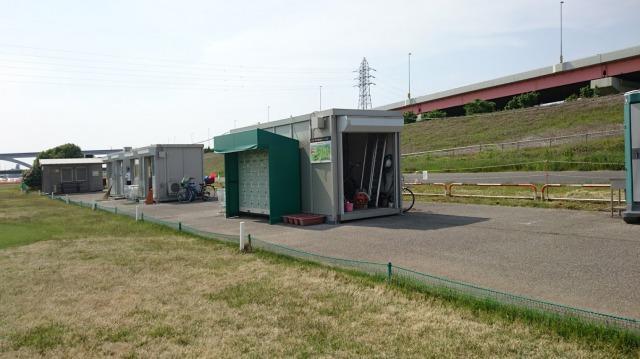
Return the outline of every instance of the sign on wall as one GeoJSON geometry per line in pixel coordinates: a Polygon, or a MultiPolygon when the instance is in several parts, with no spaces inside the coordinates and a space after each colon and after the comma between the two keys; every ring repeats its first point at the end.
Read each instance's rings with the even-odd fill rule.
{"type": "Polygon", "coordinates": [[[314,142],[310,143],[310,151],[311,163],[322,163],[331,162],[331,141],[322,141],[318,142],[314,142]]]}

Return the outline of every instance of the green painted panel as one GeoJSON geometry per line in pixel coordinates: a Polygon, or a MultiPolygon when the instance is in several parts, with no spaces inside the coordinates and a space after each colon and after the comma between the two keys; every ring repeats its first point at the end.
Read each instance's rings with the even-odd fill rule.
{"type": "MultiPolygon", "coordinates": [[[[262,156],[263,160],[268,162],[268,171],[262,171],[268,174],[268,190],[269,222],[273,224],[282,221],[282,215],[299,213],[301,209],[300,178],[300,164],[299,145],[297,140],[259,129],[246,131],[214,137],[215,152],[225,153],[226,201],[226,216],[234,216],[240,214],[240,182],[247,182],[240,179],[243,172],[250,173],[251,171],[239,171],[238,153],[259,149],[268,151],[268,156],[262,156]]],[[[267,164],[261,164],[261,167],[267,164]]]]}
{"type": "Polygon", "coordinates": [[[238,159],[238,153],[226,153],[224,158],[225,164],[225,194],[226,216],[229,217],[239,215],[239,182],[238,159]]]}

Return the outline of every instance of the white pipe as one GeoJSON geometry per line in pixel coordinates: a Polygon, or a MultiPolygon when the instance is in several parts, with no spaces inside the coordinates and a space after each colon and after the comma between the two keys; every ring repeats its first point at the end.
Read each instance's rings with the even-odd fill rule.
{"type": "Polygon", "coordinates": [[[379,197],[381,183],[383,172],[384,166],[385,156],[387,141],[386,134],[385,137],[382,153],[381,164],[378,182],[377,186],[376,197],[374,205],[377,209],[378,205],[379,197]]]}
{"type": "Polygon", "coordinates": [[[245,237],[244,224],[246,222],[240,222],[239,227],[239,248],[242,252],[244,245],[244,235],[245,237]]]}
{"type": "Polygon", "coordinates": [[[373,194],[372,187],[373,183],[373,179],[375,172],[375,166],[378,148],[378,144],[379,140],[377,133],[376,136],[376,140],[375,144],[370,172],[369,183],[367,190],[367,193],[370,201],[373,194]]]}
{"type": "Polygon", "coordinates": [[[367,134],[366,141],[364,151],[364,156],[362,164],[362,170],[361,181],[359,190],[363,190],[364,181],[364,177],[366,164],[367,153],[368,143],[369,138],[367,134]]]}

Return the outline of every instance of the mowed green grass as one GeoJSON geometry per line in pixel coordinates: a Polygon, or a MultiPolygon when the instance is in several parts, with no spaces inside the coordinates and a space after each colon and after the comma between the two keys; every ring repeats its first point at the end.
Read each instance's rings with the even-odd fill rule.
{"type": "Polygon", "coordinates": [[[486,310],[482,305],[467,304],[406,286],[391,286],[377,279],[264,253],[240,254],[235,247],[182,234],[155,225],[54,201],[32,194],[23,196],[16,189],[0,187],[1,222],[0,243],[12,242],[0,251],[0,356],[5,357],[293,357],[587,357],[592,358],[637,357],[640,338],[594,329],[589,335],[579,334],[568,326],[550,327],[517,315],[517,311],[486,310]],[[8,232],[5,228],[23,228],[8,232]]]}
{"type": "Polygon", "coordinates": [[[624,170],[624,137],[616,137],[590,140],[583,143],[566,144],[548,147],[506,150],[502,151],[498,149],[488,150],[478,153],[453,156],[435,156],[431,154],[403,157],[402,166],[404,172],[420,171],[425,170],[443,172],[485,172],[508,171],[559,171],[574,170],[581,171],[604,170],[624,170]],[[550,162],[544,163],[544,161],[567,161],[565,162],[550,162]]]}
{"type": "Polygon", "coordinates": [[[542,107],[498,112],[472,116],[456,117],[426,121],[405,125],[401,137],[401,152],[406,153],[491,143],[551,137],[619,128],[623,122],[623,104],[624,100],[622,95],[614,95],[600,98],[586,99],[549,107],[542,107]]]}
{"type": "MultiPolygon", "coordinates": [[[[466,203],[507,206],[522,207],[545,208],[599,211],[610,211],[610,188],[551,187],[545,193],[551,198],[570,198],[578,200],[559,200],[543,201],[539,199],[533,200],[533,194],[530,188],[522,187],[455,186],[451,192],[461,197],[443,197],[444,189],[442,185],[427,184],[423,185],[412,185],[407,185],[416,195],[416,201],[425,202],[466,203]],[[593,202],[579,201],[579,199],[590,199],[605,200],[601,202],[593,202]],[[527,197],[527,199],[513,198],[501,198],[497,196],[520,197],[527,197]],[[476,196],[494,196],[494,198],[485,198],[476,196]]],[[[538,192],[536,196],[540,197],[543,184],[535,184],[538,192]]],[[[614,200],[618,199],[616,191],[614,195],[614,200]]],[[[624,192],[620,197],[624,200],[624,192]]]]}

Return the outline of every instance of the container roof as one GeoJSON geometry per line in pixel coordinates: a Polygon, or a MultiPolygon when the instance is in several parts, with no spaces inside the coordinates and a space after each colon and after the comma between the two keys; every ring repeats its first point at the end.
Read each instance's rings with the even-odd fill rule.
{"type": "Polygon", "coordinates": [[[39,161],[40,165],[63,165],[84,164],[103,164],[103,158],[60,158],[58,159],[40,159],[39,161]]]}

